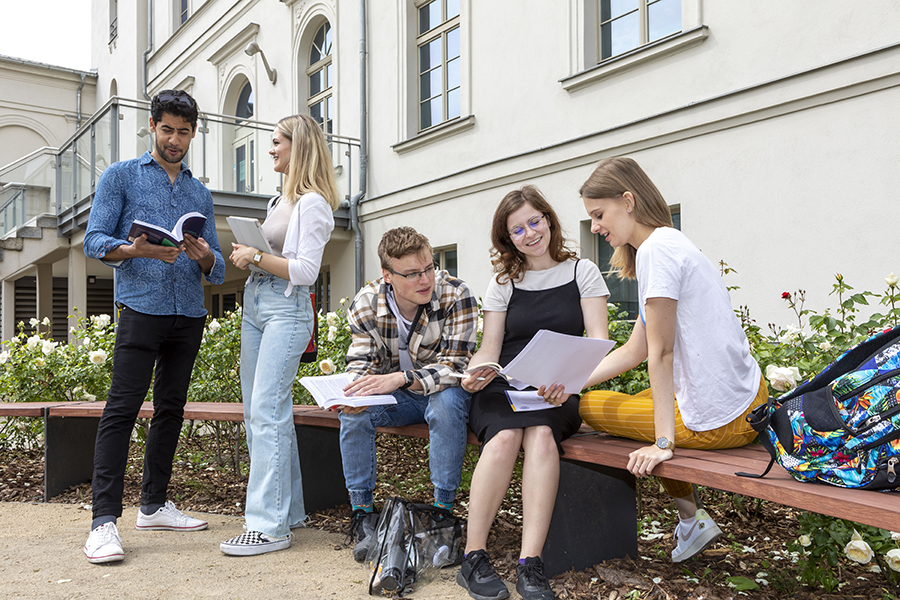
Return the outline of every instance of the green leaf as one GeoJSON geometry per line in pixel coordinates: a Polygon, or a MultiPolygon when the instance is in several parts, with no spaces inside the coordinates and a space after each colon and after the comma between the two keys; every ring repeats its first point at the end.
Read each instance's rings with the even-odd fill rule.
{"type": "Polygon", "coordinates": [[[745,591],[759,589],[759,585],[753,580],[746,577],[738,576],[726,578],[726,581],[737,591],[745,591]]]}

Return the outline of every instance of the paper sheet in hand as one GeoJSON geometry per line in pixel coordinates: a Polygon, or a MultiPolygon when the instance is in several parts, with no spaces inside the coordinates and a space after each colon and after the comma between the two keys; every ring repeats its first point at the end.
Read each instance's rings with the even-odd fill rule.
{"type": "Polygon", "coordinates": [[[514,412],[522,412],[557,408],[561,405],[553,405],[549,403],[535,391],[520,391],[506,390],[506,394],[511,407],[514,412]]]}
{"type": "MultiPolygon", "coordinates": [[[[226,219],[238,243],[247,246],[252,247],[267,253],[272,254],[272,249],[262,229],[258,219],[245,217],[229,216],[226,219]]],[[[251,270],[259,272],[266,272],[252,264],[248,265],[251,270]]]]}
{"type": "Polygon", "coordinates": [[[538,387],[555,383],[564,385],[565,391],[570,394],[577,394],[581,392],[589,376],[605,356],[616,345],[614,341],[567,335],[546,330],[540,330],[520,353],[502,370],[508,376],[510,384],[518,390],[528,386],[538,387]]]}
{"type": "Polygon", "coordinates": [[[327,376],[301,377],[300,382],[313,396],[319,406],[325,408],[342,405],[355,407],[391,404],[396,404],[396,399],[391,395],[353,396],[348,397],[344,395],[343,388],[352,383],[354,377],[350,372],[327,376]]]}

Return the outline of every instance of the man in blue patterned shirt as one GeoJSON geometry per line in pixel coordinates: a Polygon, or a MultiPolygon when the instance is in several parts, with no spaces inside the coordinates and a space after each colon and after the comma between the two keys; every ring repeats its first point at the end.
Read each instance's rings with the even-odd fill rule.
{"type": "Polygon", "coordinates": [[[150,129],[155,135],[153,150],[136,159],[112,164],[101,176],[92,205],[83,245],[85,254],[115,268],[116,298],[119,314],[111,384],[107,404],[100,421],[95,446],[91,534],[83,549],[91,564],[123,560],[123,546],[115,524],[121,515],[124,479],[129,443],[138,413],[153,378],[154,412],[146,442],[140,509],[135,527],[140,530],[196,531],[207,527],[207,522],[182,514],[166,497],[193,364],[200,345],[206,317],[201,277],[214,284],[223,283],[225,268],[216,233],[212,196],[182,161],[196,132],[198,108],[193,98],[181,90],[165,90],[151,101],[150,129]],[[144,234],[128,243],[128,232],[135,218],[170,230],[182,214],[194,211],[202,213],[207,219],[199,238],[185,233],[183,243],[176,247],[150,244],[144,234]]]}
{"type": "Polygon", "coordinates": [[[354,559],[363,562],[373,541],[378,514],[374,509],[373,492],[376,480],[375,428],[428,423],[430,439],[430,468],[436,506],[451,510],[460,480],[466,441],[470,394],[460,387],[458,375],[465,370],[475,348],[478,313],[477,302],[466,284],[445,271],[435,272],[431,246],[426,237],[409,227],[399,227],[384,234],[378,248],[383,277],[360,289],[347,313],[353,340],[346,357],[347,371],[358,376],[344,391],[348,395],[392,394],[398,404],[355,408],[342,405],[340,440],[345,480],[353,507],[352,534],[355,538],[354,559]]]}

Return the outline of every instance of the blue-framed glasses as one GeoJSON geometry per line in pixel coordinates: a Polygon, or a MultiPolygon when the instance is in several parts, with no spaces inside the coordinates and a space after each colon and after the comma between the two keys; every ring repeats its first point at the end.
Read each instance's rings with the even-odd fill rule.
{"type": "MultiPolygon", "coordinates": [[[[531,230],[536,231],[543,228],[545,220],[545,214],[536,215],[529,219],[527,223],[528,226],[531,230]]],[[[523,238],[526,233],[526,227],[519,225],[508,231],[510,238],[517,240],[523,238]]]]}
{"type": "Polygon", "coordinates": [[[407,280],[417,280],[423,276],[427,276],[431,274],[435,271],[436,265],[432,264],[431,266],[422,271],[418,271],[409,273],[399,273],[391,269],[388,269],[390,273],[394,274],[396,276],[401,277],[407,280]]]}

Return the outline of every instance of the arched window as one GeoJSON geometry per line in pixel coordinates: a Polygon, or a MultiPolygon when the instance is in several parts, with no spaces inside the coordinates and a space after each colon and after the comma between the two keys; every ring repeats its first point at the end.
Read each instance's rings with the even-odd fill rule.
{"type": "Polygon", "coordinates": [[[319,122],[323,130],[327,134],[333,133],[333,123],[334,113],[332,88],[333,82],[332,33],[330,24],[326,21],[317,31],[311,46],[307,70],[308,82],[308,98],[307,103],[310,115],[319,122]]]}

